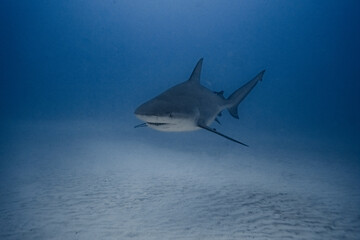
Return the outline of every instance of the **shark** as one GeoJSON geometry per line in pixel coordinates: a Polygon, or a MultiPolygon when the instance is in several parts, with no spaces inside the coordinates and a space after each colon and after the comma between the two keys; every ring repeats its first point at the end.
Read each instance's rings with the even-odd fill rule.
{"type": "Polygon", "coordinates": [[[223,91],[215,92],[201,85],[200,80],[201,71],[204,58],[200,58],[191,74],[189,79],[179,84],[174,86],[137,107],[134,113],[143,123],[135,126],[135,128],[142,127],[149,127],[158,131],[171,132],[178,132],[193,131],[202,129],[218,135],[236,143],[246,146],[248,145],[222,133],[210,126],[215,121],[220,123],[218,118],[224,110],[227,110],[233,118],[239,119],[238,110],[238,106],[263,77],[265,70],[263,70],[252,79],[231,94],[228,98],[224,98],[223,91]]]}

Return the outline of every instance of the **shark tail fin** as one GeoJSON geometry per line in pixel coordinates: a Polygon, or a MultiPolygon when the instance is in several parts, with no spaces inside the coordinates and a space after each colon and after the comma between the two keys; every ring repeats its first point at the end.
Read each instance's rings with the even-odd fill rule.
{"type": "Polygon", "coordinates": [[[227,101],[229,106],[228,109],[229,113],[235,118],[237,119],[239,118],[238,113],[238,106],[242,100],[246,97],[255,86],[259,80],[260,82],[265,72],[265,70],[264,70],[259,73],[251,80],[238,89],[228,97],[227,101]]]}

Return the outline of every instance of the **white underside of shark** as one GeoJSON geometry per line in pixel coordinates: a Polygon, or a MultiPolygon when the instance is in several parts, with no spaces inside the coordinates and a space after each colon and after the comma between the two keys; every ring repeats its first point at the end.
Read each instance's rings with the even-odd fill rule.
{"type": "Polygon", "coordinates": [[[257,76],[245,84],[226,99],[224,97],[222,92],[214,92],[206,88],[200,84],[200,76],[203,59],[200,59],[194,69],[188,80],[173,87],[141,105],[135,111],[135,115],[141,120],[145,122],[135,127],[146,126],[161,131],[173,132],[192,131],[200,129],[204,129],[210,131],[237,143],[247,146],[246,144],[227,136],[210,127],[210,124],[214,122],[223,110],[227,109],[233,117],[238,118],[237,108],[239,104],[262,78],[265,70],[261,71],[257,76]]]}

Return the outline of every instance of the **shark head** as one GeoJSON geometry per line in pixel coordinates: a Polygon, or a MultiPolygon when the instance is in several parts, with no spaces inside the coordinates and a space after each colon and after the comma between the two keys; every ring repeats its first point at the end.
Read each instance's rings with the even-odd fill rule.
{"type": "Polygon", "coordinates": [[[176,106],[170,101],[166,101],[158,98],[154,98],[146,102],[138,107],[135,111],[136,117],[145,122],[148,127],[161,131],[190,131],[198,129],[197,123],[197,119],[199,114],[195,108],[190,108],[185,104],[177,104],[176,106]]]}

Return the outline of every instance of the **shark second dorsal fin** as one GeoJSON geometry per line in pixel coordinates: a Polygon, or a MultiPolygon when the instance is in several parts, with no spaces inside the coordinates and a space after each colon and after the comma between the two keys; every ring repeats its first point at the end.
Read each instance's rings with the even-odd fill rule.
{"type": "Polygon", "coordinates": [[[219,96],[223,99],[225,99],[224,95],[224,91],[220,91],[218,92],[214,91],[215,94],[219,96]]]}
{"type": "Polygon", "coordinates": [[[201,58],[197,63],[188,81],[192,83],[196,83],[200,84],[200,78],[202,66],[203,58],[201,58]]]}

